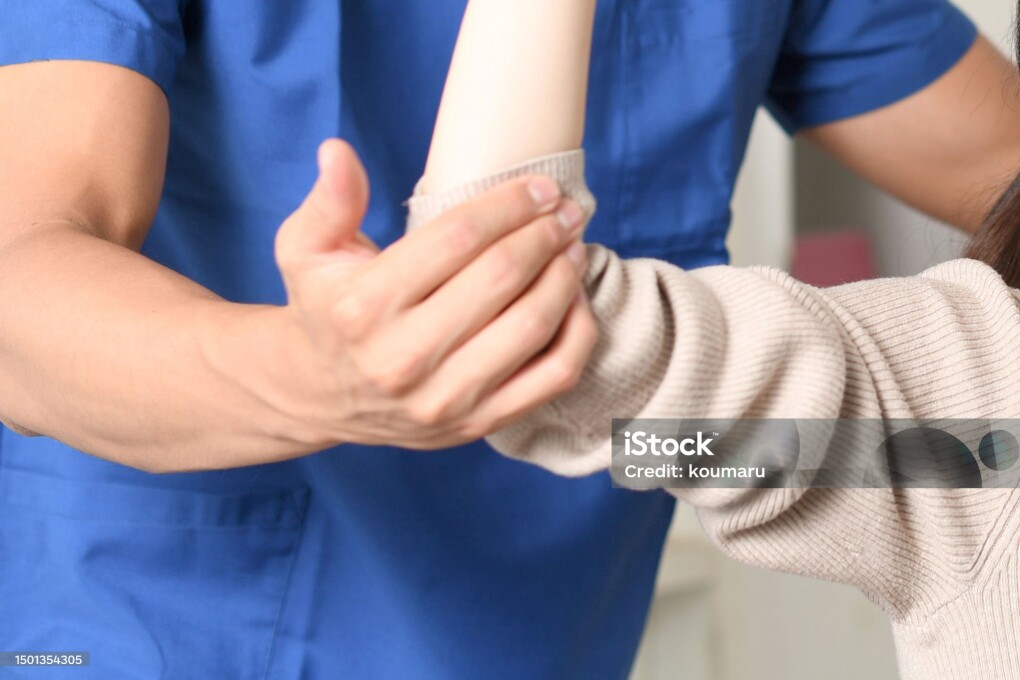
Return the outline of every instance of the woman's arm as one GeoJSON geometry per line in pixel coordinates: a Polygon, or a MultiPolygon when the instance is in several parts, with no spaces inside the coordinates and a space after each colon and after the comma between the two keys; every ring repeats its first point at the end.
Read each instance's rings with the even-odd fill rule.
{"type": "Polygon", "coordinates": [[[469,0],[444,92],[420,193],[437,194],[504,169],[544,155],[577,149],[582,142],[595,0],[469,0]]]}
{"type": "MultiPolygon", "coordinates": [[[[968,259],[947,263],[916,277],[873,281],[825,290],[814,289],[776,270],[717,267],[689,272],[656,260],[621,260],[610,251],[592,245],[586,284],[601,331],[598,345],[577,389],[488,438],[497,451],[574,476],[607,469],[611,460],[611,418],[812,419],[1016,419],[1020,413],[1020,304],[1017,296],[990,267],[968,259]]],[[[1009,677],[1020,660],[1011,613],[1020,609],[1016,556],[1020,526],[1020,492],[1008,489],[720,489],[709,486],[669,490],[694,505],[708,534],[729,554],[749,564],[855,585],[892,616],[903,678],[1009,677]],[[980,651],[959,636],[963,630],[986,641],[980,651]]],[[[865,452],[833,440],[812,445],[858,456],[865,452]]]]}
{"type": "MultiPolygon", "coordinates": [[[[1009,417],[1020,414],[1020,375],[1017,298],[989,268],[974,262],[955,262],[918,277],[818,291],[774,270],[743,270],[721,267],[689,273],[655,260],[623,261],[610,251],[593,245],[585,284],[602,331],[598,345],[576,389],[488,438],[503,453],[571,476],[607,469],[611,459],[611,418],[888,418],[1009,417]]],[[[708,532],[727,552],[748,563],[857,585],[893,616],[904,678],[1000,676],[1015,663],[1000,611],[1015,611],[1018,593],[996,584],[1016,575],[1002,570],[1010,547],[989,537],[1020,534],[1020,507],[1020,495],[1005,490],[779,489],[691,488],[672,490],[696,506],[708,532]],[[960,631],[987,644],[985,655],[961,641],[960,631]]],[[[422,193],[453,192],[450,205],[471,195],[509,166],[526,161],[523,172],[543,166],[535,157],[572,148],[580,136],[578,101],[557,101],[547,118],[529,116],[528,106],[551,91],[543,88],[565,76],[584,77],[575,50],[543,64],[552,72],[549,79],[520,77],[520,41],[500,42],[500,14],[494,3],[475,0],[469,8],[451,72],[422,193]]],[[[440,201],[411,202],[412,220],[434,216],[440,201]]],[[[579,162],[559,170],[567,183],[584,178],[579,162]]],[[[537,10],[536,3],[524,2],[520,15],[537,10]]]]}

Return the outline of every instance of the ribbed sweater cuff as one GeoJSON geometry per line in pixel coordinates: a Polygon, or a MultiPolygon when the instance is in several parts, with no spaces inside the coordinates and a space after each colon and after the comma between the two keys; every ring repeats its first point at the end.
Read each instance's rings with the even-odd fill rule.
{"type": "Polygon", "coordinates": [[[514,166],[488,176],[437,194],[422,194],[418,185],[413,196],[408,202],[408,231],[430,222],[444,213],[512,179],[527,176],[546,176],[558,182],[564,195],[578,203],[590,220],[595,211],[596,202],[585,181],[584,169],[585,159],[583,150],[578,149],[549,155],[514,166]]]}

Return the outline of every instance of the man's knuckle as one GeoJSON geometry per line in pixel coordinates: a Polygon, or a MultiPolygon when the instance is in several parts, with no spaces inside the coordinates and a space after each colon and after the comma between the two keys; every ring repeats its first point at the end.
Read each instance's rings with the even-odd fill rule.
{"type": "Polygon", "coordinates": [[[525,310],[520,313],[518,321],[518,336],[522,343],[532,347],[543,345],[549,338],[553,330],[554,324],[547,314],[537,310],[525,310]]]}
{"type": "Polygon", "coordinates": [[[403,381],[392,370],[386,369],[368,369],[364,374],[373,391],[386,397],[396,397],[401,394],[403,381]]]}
{"type": "Polygon", "coordinates": [[[570,391],[576,387],[580,380],[582,369],[581,363],[564,357],[554,357],[550,362],[547,371],[550,386],[554,393],[558,394],[562,394],[570,391]]]}
{"type": "Polygon", "coordinates": [[[362,322],[366,311],[363,299],[359,295],[351,293],[351,294],[342,295],[337,301],[334,307],[334,318],[337,323],[343,327],[348,326],[356,326],[362,322]]]}
{"type": "Polygon", "coordinates": [[[415,383],[423,360],[419,352],[409,351],[402,354],[399,358],[373,362],[363,371],[375,389],[382,394],[393,397],[406,393],[415,383]]]}
{"type": "Polygon", "coordinates": [[[464,439],[468,441],[473,441],[481,439],[490,434],[492,430],[489,421],[477,418],[466,420],[459,425],[458,430],[459,435],[464,439]]]}
{"type": "Polygon", "coordinates": [[[512,250],[506,246],[496,246],[490,253],[485,262],[485,268],[491,289],[504,292],[514,290],[521,284],[524,274],[522,265],[512,250]]]}
{"type": "Polygon", "coordinates": [[[355,293],[350,293],[342,296],[334,305],[333,316],[337,329],[342,336],[351,340],[361,340],[368,331],[370,315],[370,304],[362,295],[355,293]]]}
{"type": "Polygon", "coordinates": [[[446,401],[434,397],[429,399],[424,399],[417,402],[410,407],[410,414],[413,421],[420,426],[431,428],[435,428],[440,426],[446,421],[446,401]]]}
{"type": "Polygon", "coordinates": [[[465,215],[452,215],[443,230],[443,247],[446,252],[456,255],[464,255],[472,253],[480,247],[483,230],[474,220],[465,215]]]}
{"type": "Polygon", "coordinates": [[[407,387],[414,383],[423,372],[426,364],[426,356],[420,347],[410,347],[403,350],[400,356],[394,359],[391,363],[395,381],[402,387],[407,387]]]}

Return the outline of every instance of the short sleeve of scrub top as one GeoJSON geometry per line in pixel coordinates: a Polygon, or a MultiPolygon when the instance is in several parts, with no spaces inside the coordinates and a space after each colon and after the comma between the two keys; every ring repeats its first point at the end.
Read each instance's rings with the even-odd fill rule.
{"type": "Polygon", "coordinates": [[[950,69],[976,40],[976,28],[964,14],[944,0],[798,0],[794,5],[769,92],[769,109],[784,128],[790,132],[862,114],[896,102],[925,87],[950,69]]]}
{"type": "Polygon", "coordinates": [[[91,0],[85,3],[78,0],[9,0],[0,9],[0,21],[7,27],[0,36],[0,65],[46,60],[81,60],[101,62],[129,68],[146,76],[167,92],[174,77],[176,65],[184,53],[185,43],[181,15],[181,3],[174,0],[91,0]]]}

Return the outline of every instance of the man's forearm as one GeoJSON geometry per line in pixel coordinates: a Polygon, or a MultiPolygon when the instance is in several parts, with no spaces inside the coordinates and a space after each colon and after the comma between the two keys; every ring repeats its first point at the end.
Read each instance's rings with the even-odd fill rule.
{"type": "Polygon", "coordinates": [[[23,429],[53,437],[89,453],[147,470],[160,471],[229,467],[267,462],[310,452],[317,447],[298,433],[304,426],[286,416],[274,400],[272,371],[297,371],[299,333],[288,334],[282,308],[231,304],[191,281],[134,252],[102,240],[71,226],[36,227],[0,247],[0,418],[23,429]]]}

